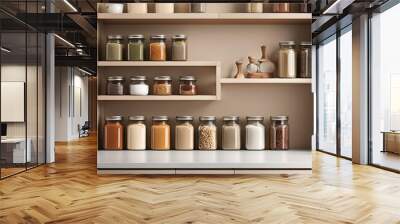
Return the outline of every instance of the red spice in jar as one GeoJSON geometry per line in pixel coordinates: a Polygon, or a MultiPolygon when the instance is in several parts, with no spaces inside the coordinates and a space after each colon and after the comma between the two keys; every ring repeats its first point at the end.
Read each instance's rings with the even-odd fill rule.
{"type": "Polygon", "coordinates": [[[196,79],[192,76],[182,76],[181,78],[180,76],[179,93],[181,95],[195,95],[197,94],[197,90],[196,79]]]}

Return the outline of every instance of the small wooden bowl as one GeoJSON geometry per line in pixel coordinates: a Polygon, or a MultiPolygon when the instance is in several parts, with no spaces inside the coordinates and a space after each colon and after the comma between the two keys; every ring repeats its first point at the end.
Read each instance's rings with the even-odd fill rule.
{"type": "Polygon", "coordinates": [[[273,78],[273,74],[271,73],[264,73],[260,72],[257,72],[253,73],[247,73],[246,78],[273,78]]]}

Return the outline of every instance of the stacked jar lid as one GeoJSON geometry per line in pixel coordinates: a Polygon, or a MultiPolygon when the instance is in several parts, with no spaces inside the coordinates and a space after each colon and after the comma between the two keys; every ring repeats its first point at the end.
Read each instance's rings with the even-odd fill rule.
{"type": "MultiPolygon", "coordinates": [[[[245,128],[244,144],[241,141],[241,128],[239,116],[227,116],[223,117],[223,125],[218,129],[215,116],[200,116],[197,129],[195,129],[193,116],[176,116],[174,144],[176,150],[191,150],[195,149],[202,150],[215,150],[219,147],[224,150],[240,150],[244,146],[244,149],[251,150],[263,150],[266,148],[264,117],[260,116],[247,116],[245,128]],[[221,141],[220,143],[218,137],[221,130],[221,141]]],[[[150,131],[150,149],[155,150],[171,150],[171,125],[167,116],[153,116],[150,131]]],[[[146,149],[146,122],[144,116],[129,116],[128,121],[126,139],[127,149],[132,150],[142,150],[146,149]]],[[[289,149],[289,129],[287,116],[272,116],[269,133],[270,143],[268,148],[275,150],[289,149]]],[[[104,149],[123,149],[124,139],[124,127],[121,116],[110,116],[105,118],[104,133],[104,149]]]]}

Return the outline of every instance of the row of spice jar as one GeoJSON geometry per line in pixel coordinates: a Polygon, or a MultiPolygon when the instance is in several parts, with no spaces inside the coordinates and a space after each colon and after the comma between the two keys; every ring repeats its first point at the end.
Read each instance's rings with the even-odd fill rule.
{"type": "MultiPolygon", "coordinates": [[[[155,3],[153,11],[149,9],[148,5],[153,5],[150,3],[141,3],[137,2],[135,3],[127,3],[126,8],[126,12],[130,14],[144,14],[152,12],[157,13],[169,14],[174,13],[206,13],[206,3],[155,3]]],[[[124,3],[99,3],[98,11],[101,13],[116,13],[120,14],[124,12],[124,3]]]]}
{"type": "MultiPolygon", "coordinates": [[[[218,143],[216,117],[212,116],[199,116],[200,123],[197,129],[197,149],[202,150],[216,150],[218,143]]],[[[195,147],[195,130],[192,116],[177,116],[175,128],[175,150],[193,150],[195,147]]],[[[124,147],[124,127],[121,116],[110,116],[105,118],[104,133],[104,149],[109,150],[122,150],[124,147]]],[[[264,117],[260,116],[248,116],[245,128],[245,149],[252,150],[265,150],[265,127],[263,123],[264,117]]],[[[167,150],[171,149],[171,129],[167,116],[153,116],[151,128],[151,143],[150,145],[152,150],[167,150]]],[[[127,133],[126,138],[127,150],[146,150],[146,125],[144,116],[130,116],[129,123],[126,128],[127,133]]],[[[222,134],[221,149],[228,150],[237,150],[241,149],[241,128],[238,116],[225,116],[223,119],[223,124],[221,128],[222,134]]],[[[275,150],[285,150],[289,148],[289,129],[287,116],[272,116],[269,135],[270,143],[269,148],[275,150]]]]}
{"type": "MultiPolygon", "coordinates": [[[[128,42],[126,45],[127,50],[126,53],[126,60],[131,61],[145,61],[145,40],[144,35],[140,34],[133,35],[128,35],[128,42]]],[[[168,57],[167,54],[167,39],[165,35],[154,35],[150,37],[150,41],[148,47],[149,54],[148,55],[148,60],[153,61],[166,61],[168,57]]],[[[124,37],[121,35],[110,35],[107,37],[106,48],[106,61],[120,61],[124,60],[124,37]]],[[[182,34],[178,35],[174,35],[171,39],[171,50],[170,59],[173,61],[185,61],[188,59],[187,50],[187,37],[182,34]]]]}
{"type": "MultiPolygon", "coordinates": [[[[158,76],[154,78],[152,89],[152,95],[172,95],[173,90],[172,85],[172,78],[169,76],[158,76]]],[[[149,86],[146,81],[147,80],[145,76],[134,76],[130,78],[129,91],[129,95],[149,95],[149,86]]],[[[107,78],[107,82],[106,87],[107,95],[124,95],[125,92],[124,88],[124,84],[125,80],[123,76],[111,76],[107,78]]],[[[197,89],[196,78],[193,76],[181,76],[179,79],[179,95],[197,95],[197,89]]]]}

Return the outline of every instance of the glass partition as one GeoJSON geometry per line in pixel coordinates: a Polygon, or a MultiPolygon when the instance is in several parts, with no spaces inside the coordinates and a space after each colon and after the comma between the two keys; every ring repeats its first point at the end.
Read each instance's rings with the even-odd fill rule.
{"type": "Polygon", "coordinates": [[[340,155],[348,158],[352,158],[352,30],[350,25],[342,33],[339,39],[340,43],[340,94],[340,155]]]}
{"type": "MultiPolygon", "coordinates": [[[[45,78],[46,42],[45,35],[39,31],[15,18],[10,14],[0,12],[0,83],[1,96],[0,99],[1,142],[0,147],[0,179],[4,178],[37,166],[46,162],[45,161],[45,78]]],[[[16,8],[18,13],[39,13],[43,8],[43,1],[21,1],[17,3],[9,1],[0,1],[0,8],[5,7],[8,9],[16,8]]]]}
{"type": "Polygon", "coordinates": [[[381,13],[374,15],[371,20],[372,38],[371,53],[371,69],[370,118],[370,135],[372,143],[370,151],[371,160],[372,164],[395,170],[400,171],[400,66],[398,54],[400,47],[397,43],[400,38],[400,31],[396,28],[400,19],[400,4],[397,5],[381,13]]]}
{"type": "Polygon", "coordinates": [[[317,124],[318,132],[318,150],[325,151],[331,153],[336,154],[337,145],[336,136],[337,131],[336,114],[336,96],[337,91],[336,84],[337,80],[336,67],[336,36],[333,36],[318,46],[318,86],[317,102],[318,112],[318,126],[317,124]]]}

